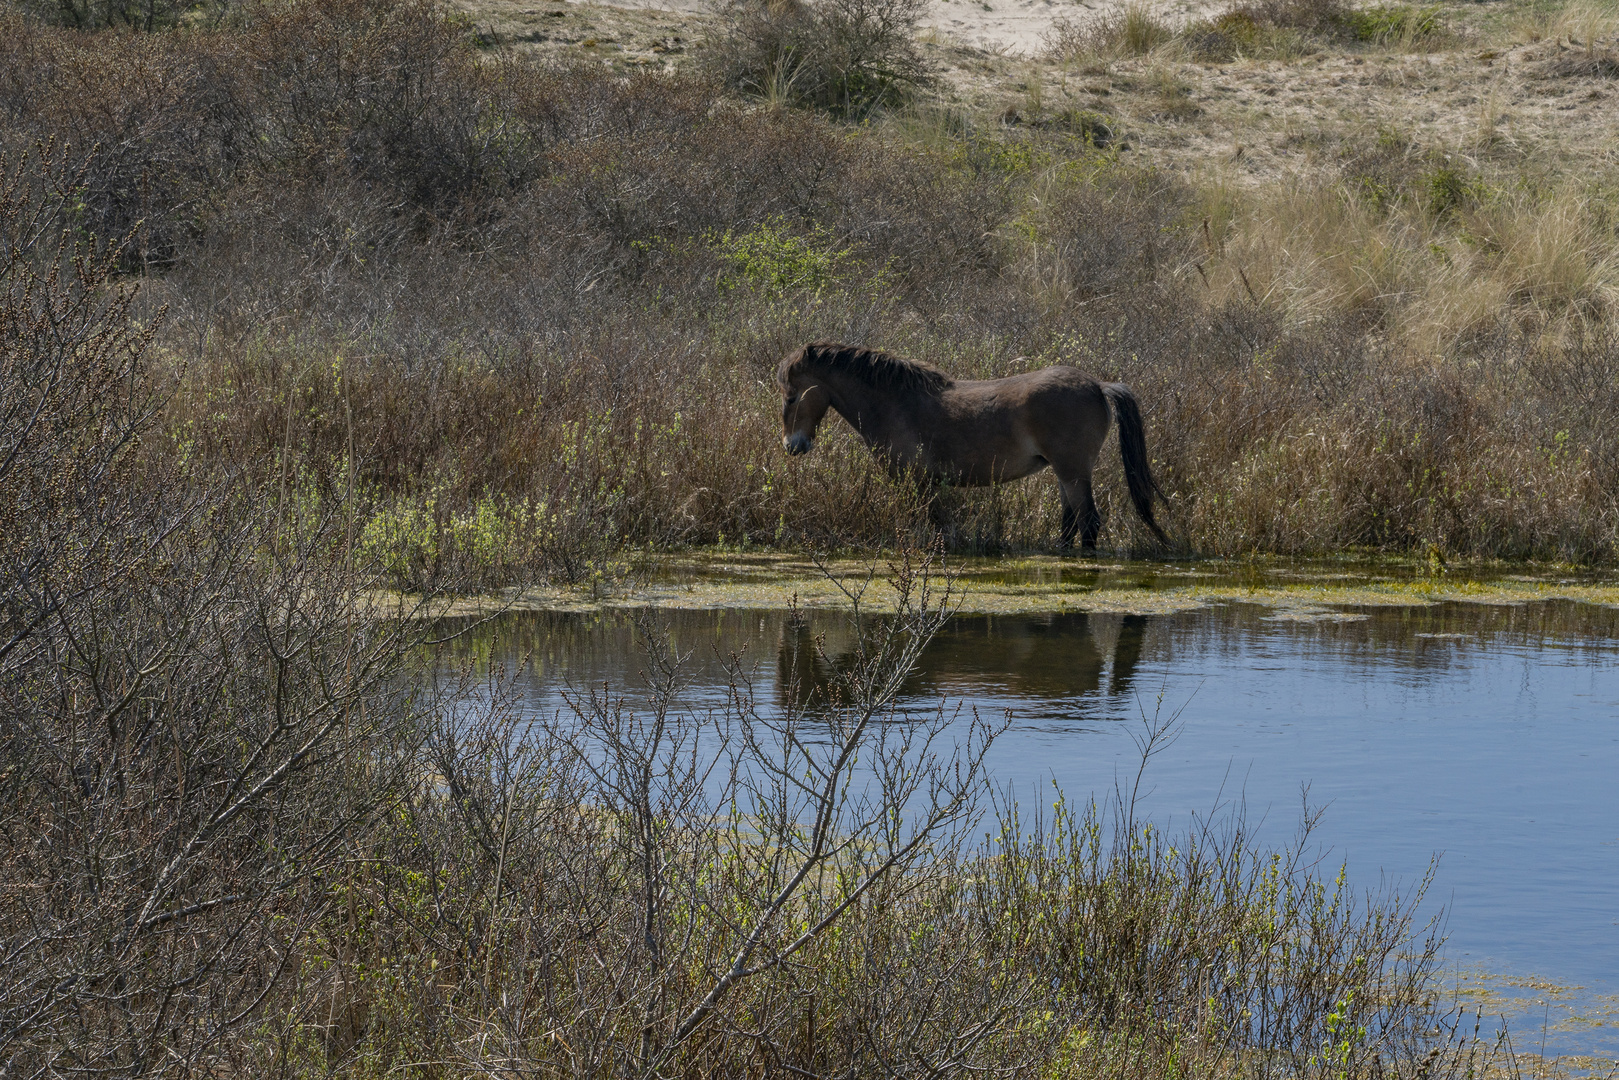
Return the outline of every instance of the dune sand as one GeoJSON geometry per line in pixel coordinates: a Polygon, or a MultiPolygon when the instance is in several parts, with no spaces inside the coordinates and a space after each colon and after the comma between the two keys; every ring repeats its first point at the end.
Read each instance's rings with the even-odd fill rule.
{"type": "MultiPolygon", "coordinates": [[[[1100,14],[1123,8],[1128,0],[935,0],[920,26],[924,33],[933,30],[963,44],[1011,55],[1032,56],[1041,49],[1044,38],[1055,19],[1100,14]]],[[[685,15],[700,15],[711,10],[709,0],[607,0],[608,6],[648,12],[665,11],[685,15]]],[[[1193,0],[1147,0],[1145,7],[1174,23],[1205,13],[1217,5],[1193,0]]]]}

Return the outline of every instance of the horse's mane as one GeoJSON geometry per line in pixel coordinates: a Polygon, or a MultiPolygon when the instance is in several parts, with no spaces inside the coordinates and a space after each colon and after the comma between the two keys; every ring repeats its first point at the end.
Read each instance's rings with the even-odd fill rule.
{"type": "Polygon", "coordinates": [[[802,365],[813,369],[847,374],[876,387],[911,390],[935,394],[954,385],[954,381],[948,374],[925,362],[904,359],[882,351],[827,341],[816,341],[807,344],[789,356],[782,366],[783,374],[790,368],[802,365]]]}

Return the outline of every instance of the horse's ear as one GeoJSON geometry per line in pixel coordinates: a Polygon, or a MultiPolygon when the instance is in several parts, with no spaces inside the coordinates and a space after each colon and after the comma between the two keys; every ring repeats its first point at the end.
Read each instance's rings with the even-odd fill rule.
{"type": "Polygon", "coordinates": [[[778,387],[784,391],[790,387],[791,373],[808,355],[814,343],[810,343],[800,347],[784,356],[777,366],[776,379],[778,387]]]}

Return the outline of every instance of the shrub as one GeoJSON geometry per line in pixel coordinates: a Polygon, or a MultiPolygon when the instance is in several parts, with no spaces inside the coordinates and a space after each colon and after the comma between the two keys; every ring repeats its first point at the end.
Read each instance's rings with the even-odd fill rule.
{"type": "Polygon", "coordinates": [[[1345,0],[1256,0],[1234,6],[1230,11],[1246,15],[1255,25],[1285,28],[1326,36],[1338,33],[1352,10],[1345,0]]]}
{"type": "Polygon", "coordinates": [[[134,244],[121,250],[127,268],[164,266],[174,261],[198,216],[259,154],[256,119],[234,70],[237,60],[219,41],[191,35],[82,34],[40,27],[15,16],[0,16],[0,63],[8,72],[0,82],[0,145],[20,149],[49,140],[72,147],[82,159],[74,200],[63,208],[61,224],[104,243],[121,239],[142,225],[134,244]]]}
{"type": "Polygon", "coordinates": [[[835,246],[834,239],[824,227],[812,229],[807,236],[796,235],[788,230],[783,219],[775,218],[744,232],[726,231],[714,240],[714,245],[726,267],[719,280],[721,288],[730,289],[744,284],[778,294],[803,290],[818,292],[838,284],[858,266],[853,251],[835,246]]]}
{"type": "Polygon", "coordinates": [[[1073,162],[1053,172],[1038,201],[1009,229],[1010,238],[1021,241],[1021,269],[1066,299],[1083,300],[1157,286],[1174,280],[1195,241],[1183,215],[1190,201],[1190,190],[1177,179],[1155,170],[1125,167],[1101,159],[1073,162]]]}
{"type": "Polygon", "coordinates": [[[1099,150],[1106,149],[1115,142],[1114,121],[1096,111],[1068,108],[1057,112],[1046,122],[1046,126],[1062,131],[1080,138],[1088,147],[1099,150]]]}
{"type": "Polygon", "coordinates": [[[1184,29],[1183,36],[1192,55],[1199,60],[1222,62],[1239,55],[1292,56],[1309,50],[1312,41],[1361,42],[1409,47],[1431,43],[1446,31],[1438,9],[1400,4],[1355,8],[1339,0],[1260,0],[1235,4],[1210,20],[1197,22],[1184,29]]]}
{"type": "Polygon", "coordinates": [[[1340,17],[1341,25],[1355,40],[1380,44],[1401,43],[1408,45],[1433,39],[1443,33],[1444,28],[1441,11],[1436,7],[1417,7],[1405,4],[1389,4],[1351,9],[1340,17]]]}
{"type": "Polygon", "coordinates": [[[1460,163],[1447,159],[1437,159],[1424,174],[1421,181],[1423,198],[1426,211],[1434,217],[1441,217],[1474,206],[1485,193],[1484,186],[1477,176],[1460,163]]]}
{"type": "Polygon", "coordinates": [[[212,1073],[238,1048],[314,925],[334,911],[334,889],[365,825],[389,801],[420,705],[406,671],[419,633],[378,609],[356,618],[356,599],[377,584],[346,552],[344,507],[296,502],[197,457],[156,424],[169,375],[150,362],[156,323],[136,325],[133,292],[110,284],[118,250],[63,240],[52,221],[85,172],[49,159],[32,170],[0,159],[0,444],[0,762],[0,943],[7,973],[0,983],[0,1051],[10,1068],[41,1076],[86,1069],[134,1075],[212,1073]]]}
{"type": "Polygon", "coordinates": [[[844,118],[863,118],[878,109],[899,105],[932,80],[932,72],[914,40],[917,25],[930,0],[729,0],[718,8],[721,30],[705,44],[706,65],[728,86],[771,100],[805,104],[844,118]]]}
{"type": "Polygon", "coordinates": [[[20,0],[19,7],[43,21],[83,31],[92,31],[113,28],[148,32],[172,28],[198,16],[216,19],[224,17],[233,6],[230,0],[20,0]]]}
{"type": "Polygon", "coordinates": [[[1142,3],[1132,2],[1112,13],[1079,19],[1065,17],[1055,20],[1046,38],[1047,50],[1058,59],[1106,58],[1144,55],[1175,39],[1175,29],[1142,3]]]}
{"type": "Polygon", "coordinates": [[[1239,55],[1253,55],[1259,51],[1261,39],[1260,26],[1251,13],[1243,10],[1234,10],[1221,14],[1211,22],[1195,24],[1186,30],[1187,49],[1196,60],[1226,63],[1239,55]]]}

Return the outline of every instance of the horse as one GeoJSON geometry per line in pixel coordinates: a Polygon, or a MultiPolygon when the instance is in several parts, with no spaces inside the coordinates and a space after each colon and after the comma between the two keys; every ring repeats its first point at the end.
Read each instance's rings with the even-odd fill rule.
{"type": "Polygon", "coordinates": [[[782,357],[775,376],[782,400],[783,445],[791,456],[811,451],[818,427],[829,409],[839,413],[894,476],[918,475],[935,485],[984,486],[1017,480],[1051,466],[1059,482],[1062,506],[1060,547],[1070,548],[1077,533],[1085,551],[1094,551],[1102,522],[1092,494],[1092,474],[1113,418],[1118,422],[1120,451],[1131,499],[1138,516],[1160,542],[1167,541],[1154,516],[1153,499],[1164,499],[1150,472],[1141,416],[1135,396],[1123,383],[1104,383],[1071,366],[1059,365],[994,380],[957,380],[932,365],[875,350],[828,341],[812,341],[782,357]]]}

